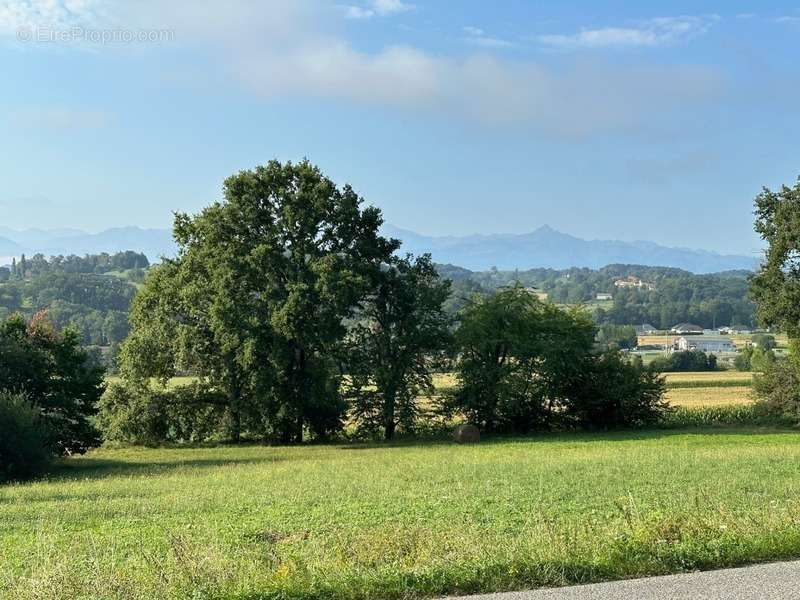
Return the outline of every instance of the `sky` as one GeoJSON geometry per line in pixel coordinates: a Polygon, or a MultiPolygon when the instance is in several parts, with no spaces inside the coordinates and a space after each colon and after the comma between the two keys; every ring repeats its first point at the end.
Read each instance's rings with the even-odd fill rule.
{"type": "Polygon", "coordinates": [[[338,184],[349,183],[392,224],[432,236],[531,231],[544,224],[586,239],[651,240],[662,244],[754,255],[761,244],[752,230],[752,200],[761,188],[793,183],[800,174],[800,3],[716,1],[624,2],[437,0],[290,0],[244,1],[0,0],[0,225],[16,228],[76,228],[93,231],[115,226],[170,227],[173,210],[196,212],[220,197],[224,177],[270,160],[311,160],[338,184]]]}

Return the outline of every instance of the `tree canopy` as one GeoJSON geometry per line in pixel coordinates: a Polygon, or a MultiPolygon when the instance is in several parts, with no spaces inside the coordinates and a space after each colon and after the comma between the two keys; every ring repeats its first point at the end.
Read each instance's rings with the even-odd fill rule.
{"type": "Polygon", "coordinates": [[[211,386],[223,391],[231,435],[235,440],[244,432],[284,441],[302,441],[305,429],[320,437],[340,427],[345,408],[340,392],[342,372],[336,362],[337,350],[346,333],[345,321],[352,317],[375,283],[381,264],[388,263],[400,242],[380,237],[381,214],[376,207],[361,207],[362,200],[349,185],[339,188],[307,160],[296,164],[273,162],[229,177],[224,183],[224,198],[196,215],[176,214],[174,229],[179,256],[154,269],[134,302],[131,318],[133,331],[122,352],[123,370],[130,376],[167,378],[181,369],[193,369],[211,386]]]}

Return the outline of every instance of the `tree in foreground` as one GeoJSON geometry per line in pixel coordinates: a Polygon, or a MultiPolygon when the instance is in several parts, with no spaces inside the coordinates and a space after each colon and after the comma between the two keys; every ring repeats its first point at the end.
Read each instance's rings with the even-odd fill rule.
{"type": "Polygon", "coordinates": [[[0,391],[0,464],[0,482],[27,478],[38,474],[46,468],[54,454],[54,450],[48,429],[38,408],[23,394],[0,391]]]}
{"type": "Polygon", "coordinates": [[[658,371],[643,366],[641,359],[628,360],[619,352],[614,350],[586,356],[582,361],[576,377],[571,382],[565,405],[565,415],[571,424],[586,429],[633,428],[654,425],[670,407],[664,397],[666,389],[665,381],[658,371]]]}
{"type": "Polygon", "coordinates": [[[443,306],[450,295],[450,282],[440,278],[429,256],[425,255],[414,260],[410,257],[394,260],[381,270],[375,287],[365,302],[357,323],[352,329],[345,344],[346,388],[352,404],[352,415],[363,431],[373,433],[380,429],[387,440],[393,438],[398,427],[407,432],[412,431],[419,415],[418,397],[433,394],[432,367],[436,359],[448,349],[451,336],[449,330],[450,320],[443,306]]]}
{"type": "Polygon", "coordinates": [[[766,188],[755,198],[755,230],[768,245],[761,267],[751,281],[751,293],[757,304],[757,314],[762,323],[787,332],[792,340],[800,339],[800,177],[794,187],[783,186],[779,191],[774,192],[766,188]]]}
{"type": "Polygon", "coordinates": [[[70,329],[60,332],[48,321],[45,313],[38,313],[28,323],[19,315],[11,317],[0,325],[0,390],[23,395],[37,409],[48,432],[49,445],[63,453],[82,452],[99,442],[98,434],[90,420],[97,410],[97,404],[103,390],[103,370],[88,360],[88,354],[81,348],[78,333],[70,329]]]}
{"type": "Polygon", "coordinates": [[[617,350],[598,354],[593,352],[596,329],[587,313],[579,309],[566,310],[541,301],[521,287],[514,287],[473,303],[464,310],[456,335],[458,358],[458,388],[453,397],[451,406],[465,415],[469,421],[488,431],[527,431],[560,427],[602,428],[636,426],[654,422],[665,409],[663,383],[655,372],[636,363],[628,363],[617,350]]]}
{"type": "Polygon", "coordinates": [[[523,288],[515,287],[498,292],[489,298],[475,301],[463,311],[456,335],[457,350],[460,356],[458,367],[459,388],[455,396],[456,406],[467,415],[468,419],[486,431],[518,430],[525,431],[545,427],[552,422],[552,414],[559,400],[565,396],[567,384],[575,375],[582,358],[588,353],[594,341],[595,328],[587,313],[576,310],[563,310],[552,304],[542,302],[523,288]]]}
{"type": "Polygon", "coordinates": [[[144,379],[155,376],[165,381],[181,369],[197,373],[224,405],[230,438],[238,439],[243,432],[285,442],[302,441],[304,429],[321,437],[341,427],[345,406],[340,391],[341,375],[335,354],[346,333],[345,324],[372,287],[381,264],[388,262],[400,243],[380,236],[381,214],[376,207],[361,208],[362,199],[347,185],[340,189],[307,161],[296,164],[271,161],[267,165],[239,173],[224,181],[224,199],[194,216],[176,214],[174,231],[179,250],[177,259],[166,261],[147,278],[133,305],[131,320],[133,332],[121,351],[122,372],[130,379],[144,379]]]}
{"type": "MultiPolygon", "coordinates": [[[[783,186],[776,192],[766,188],[755,198],[755,230],[767,244],[767,249],[759,271],[751,280],[751,294],[757,305],[757,315],[764,325],[786,331],[789,336],[789,360],[765,360],[761,368],[764,374],[754,377],[754,388],[761,405],[774,415],[800,422],[800,315],[800,177],[794,187],[783,186]]],[[[768,340],[760,339],[759,350],[762,344],[770,345],[768,340]]]]}

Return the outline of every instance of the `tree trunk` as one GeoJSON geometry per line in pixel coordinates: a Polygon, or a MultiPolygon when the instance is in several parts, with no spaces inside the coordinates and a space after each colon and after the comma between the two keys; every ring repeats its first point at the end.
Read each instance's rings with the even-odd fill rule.
{"type": "Polygon", "coordinates": [[[396,394],[394,386],[390,384],[385,391],[383,414],[384,436],[385,440],[390,440],[394,438],[396,427],[395,413],[396,411],[396,394]]]}
{"type": "Polygon", "coordinates": [[[392,420],[385,422],[385,440],[388,441],[392,440],[394,438],[396,426],[395,422],[392,418],[392,420]]]}
{"type": "Polygon", "coordinates": [[[303,443],[303,430],[304,420],[302,415],[298,415],[295,423],[294,440],[295,443],[303,443]]]}
{"type": "Polygon", "coordinates": [[[230,413],[230,436],[232,441],[237,444],[240,442],[241,434],[241,418],[239,409],[238,394],[232,391],[230,399],[230,405],[229,409],[230,413]]]}

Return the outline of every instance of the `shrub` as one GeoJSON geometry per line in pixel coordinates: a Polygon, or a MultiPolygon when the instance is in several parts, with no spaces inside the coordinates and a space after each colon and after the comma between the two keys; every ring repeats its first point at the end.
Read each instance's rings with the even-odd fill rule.
{"type": "Polygon", "coordinates": [[[38,409],[24,395],[0,391],[0,481],[5,481],[30,477],[43,471],[51,460],[53,453],[47,428],[38,409]]]}
{"type": "Polygon", "coordinates": [[[765,351],[771,350],[777,347],[776,339],[773,335],[763,334],[756,334],[752,336],[752,343],[758,348],[765,351]]]}
{"type": "Polygon", "coordinates": [[[97,423],[107,441],[151,445],[167,442],[198,442],[208,440],[223,430],[225,410],[218,393],[206,385],[195,383],[170,389],[153,387],[144,382],[125,382],[110,385],[101,398],[97,423]]]}
{"type": "Polygon", "coordinates": [[[753,386],[758,405],[769,414],[776,418],[786,419],[796,423],[800,422],[800,365],[794,360],[781,360],[767,365],[762,374],[754,376],[753,386]]]}
{"type": "Polygon", "coordinates": [[[643,366],[641,360],[627,361],[616,350],[586,358],[571,387],[569,396],[565,402],[565,413],[577,426],[589,429],[606,428],[640,427],[657,423],[670,408],[664,397],[666,386],[664,379],[658,372],[643,366]]]}
{"type": "Polygon", "coordinates": [[[713,371],[717,370],[717,357],[712,354],[705,354],[704,352],[696,350],[674,352],[667,356],[656,358],[652,363],[653,368],[658,371],[665,372],[709,371],[713,371]]]}
{"type": "Polygon", "coordinates": [[[734,359],[734,365],[738,371],[755,371],[759,372],[767,370],[776,359],[775,353],[770,349],[765,349],[761,347],[749,347],[743,349],[734,359]]]}
{"type": "Polygon", "coordinates": [[[58,331],[41,311],[28,322],[18,314],[0,323],[0,388],[23,393],[39,407],[55,445],[60,452],[68,454],[83,451],[98,443],[99,439],[90,419],[96,411],[96,406],[103,389],[103,369],[93,364],[85,351],[81,348],[78,334],[74,330],[58,331]]]}
{"type": "Polygon", "coordinates": [[[581,362],[589,353],[595,337],[595,327],[586,312],[579,310],[564,310],[552,304],[542,302],[521,287],[515,287],[475,301],[464,309],[456,336],[459,358],[457,368],[459,385],[452,397],[449,408],[464,415],[469,421],[488,432],[522,432],[551,427],[560,417],[558,403],[581,366],[581,362]]]}

